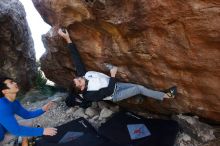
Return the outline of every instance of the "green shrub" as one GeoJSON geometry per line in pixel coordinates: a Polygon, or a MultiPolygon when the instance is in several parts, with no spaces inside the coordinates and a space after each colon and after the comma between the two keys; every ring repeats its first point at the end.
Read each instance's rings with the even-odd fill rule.
{"type": "Polygon", "coordinates": [[[55,88],[52,86],[50,86],[46,84],[47,82],[47,80],[43,74],[44,73],[40,70],[38,70],[36,78],[34,84],[35,88],[41,92],[41,94],[51,96],[56,92],[55,88]]]}
{"type": "Polygon", "coordinates": [[[37,89],[41,89],[42,88],[46,85],[47,81],[47,80],[44,76],[42,71],[40,70],[38,70],[37,75],[35,80],[34,85],[37,89]]]}

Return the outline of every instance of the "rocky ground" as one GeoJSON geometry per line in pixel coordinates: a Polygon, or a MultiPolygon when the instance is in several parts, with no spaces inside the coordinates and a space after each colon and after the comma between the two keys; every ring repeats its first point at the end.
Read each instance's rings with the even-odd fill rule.
{"type": "MultiPolygon", "coordinates": [[[[38,108],[42,106],[51,100],[55,100],[55,104],[51,110],[38,118],[34,119],[34,123],[35,125],[39,124],[43,127],[55,127],[77,118],[82,117],[86,118],[95,128],[99,128],[100,124],[105,122],[107,118],[111,116],[113,113],[117,112],[121,109],[118,105],[102,102],[93,102],[92,106],[85,109],[77,107],[68,108],[65,104],[64,100],[67,94],[64,93],[58,93],[53,96],[47,99],[32,103],[27,100],[27,98],[23,101],[26,101],[23,103],[27,108],[32,109],[38,108]]],[[[171,118],[177,121],[183,129],[178,135],[176,141],[175,146],[220,146],[220,141],[217,137],[217,133],[215,128],[205,123],[199,121],[198,117],[194,117],[181,115],[175,115],[171,118]]],[[[136,113],[143,116],[147,118],[160,118],[160,116],[152,114],[145,112],[147,113],[136,113]]]]}

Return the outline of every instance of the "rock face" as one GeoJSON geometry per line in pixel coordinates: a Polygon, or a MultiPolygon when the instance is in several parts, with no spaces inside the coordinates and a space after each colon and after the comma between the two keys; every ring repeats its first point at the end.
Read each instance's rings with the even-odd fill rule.
{"type": "MultiPolygon", "coordinates": [[[[150,99],[144,100],[143,104],[138,104],[137,107],[167,114],[174,113],[191,113],[211,120],[220,122],[220,53],[219,49],[220,43],[220,4],[219,0],[198,0],[194,1],[186,0],[169,0],[165,1],[155,0],[71,0],[32,0],[35,6],[45,21],[53,27],[46,35],[42,37],[47,51],[41,59],[42,68],[48,78],[56,83],[67,87],[74,75],[75,70],[70,57],[68,49],[66,49],[64,41],[57,36],[57,29],[62,26],[66,27],[80,52],[88,70],[94,70],[108,73],[103,67],[104,62],[111,63],[119,67],[118,77],[123,81],[128,81],[145,85],[158,90],[162,90],[173,85],[178,85],[178,95],[176,99],[159,102],[150,99]]],[[[130,107],[134,107],[132,100],[128,100],[129,104],[125,104],[130,107]]]]}
{"type": "Polygon", "coordinates": [[[0,3],[0,59],[0,75],[8,76],[14,78],[21,86],[23,90],[30,89],[32,82],[36,75],[36,69],[37,69],[35,61],[35,54],[33,41],[31,35],[26,19],[26,14],[23,5],[17,0],[1,0],[0,3]]]}

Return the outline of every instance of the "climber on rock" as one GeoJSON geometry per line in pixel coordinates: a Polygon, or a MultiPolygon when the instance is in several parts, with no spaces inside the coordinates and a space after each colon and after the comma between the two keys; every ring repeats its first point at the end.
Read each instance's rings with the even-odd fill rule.
{"type": "MultiPolygon", "coordinates": [[[[117,102],[128,98],[139,94],[156,99],[157,100],[162,100],[165,98],[173,98],[176,96],[177,90],[176,86],[174,86],[166,90],[166,92],[155,91],[147,88],[141,85],[136,84],[128,83],[117,82],[115,77],[118,69],[116,66],[113,66],[110,71],[110,76],[108,76],[102,73],[93,71],[86,71],[84,64],[75,45],[71,40],[68,31],[65,29],[60,29],[59,28],[58,33],[68,44],[68,48],[70,49],[72,58],[76,68],[77,73],[77,77],[73,79],[73,83],[72,88],[74,89],[74,93],[71,98],[75,98],[81,94],[83,98],[84,99],[88,101],[110,100],[114,102],[117,102]]],[[[67,102],[67,106],[68,104],[68,100],[67,102]]]]}

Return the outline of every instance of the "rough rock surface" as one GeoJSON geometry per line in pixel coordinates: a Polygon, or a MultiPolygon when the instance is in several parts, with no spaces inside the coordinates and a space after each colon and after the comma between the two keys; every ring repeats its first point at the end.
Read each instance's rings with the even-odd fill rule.
{"type": "Polygon", "coordinates": [[[0,59],[0,75],[6,75],[15,79],[21,86],[23,90],[31,88],[32,82],[36,75],[36,69],[37,69],[35,61],[35,54],[33,41],[31,35],[26,19],[26,14],[23,5],[17,0],[1,0],[0,3],[0,59]]]}
{"type": "MultiPolygon", "coordinates": [[[[172,113],[191,113],[211,120],[220,122],[220,53],[219,49],[220,43],[220,0],[198,0],[194,1],[188,0],[168,0],[166,1],[156,0],[75,0],[32,0],[35,6],[45,21],[52,26],[52,29],[45,35],[42,38],[47,51],[41,59],[42,68],[48,78],[56,83],[67,87],[73,76],[75,70],[70,57],[69,52],[65,47],[64,41],[57,36],[57,28],[62,26],[67,27],[82,56],[88,70],[93,70],[107,72],[103,67],[104,61],[119,66],[118,78],[124,81],[129,81],[142,84],[156,89],[161,90],[173,85],[177,85],[179,94],[175,100],[167,100],[161,103],[150,99],[144,100],[143,104],[138,104],[139,108],[167,114],[172,113]]],[[[128,107],[136,107],[131,101],[128,107]]]]}
{"type": "Polygon", "coordinates": [[[183,130],[186,133],[190,135],[195,139],[200,142],[203,143],[213,140],[216,138],[214,134],[214,129],[210,126],[199,121],[198,118],[194,117],[179,115],[178,116],[174,116],[174,119],[178,122],[180,126],[183,130]]]}

